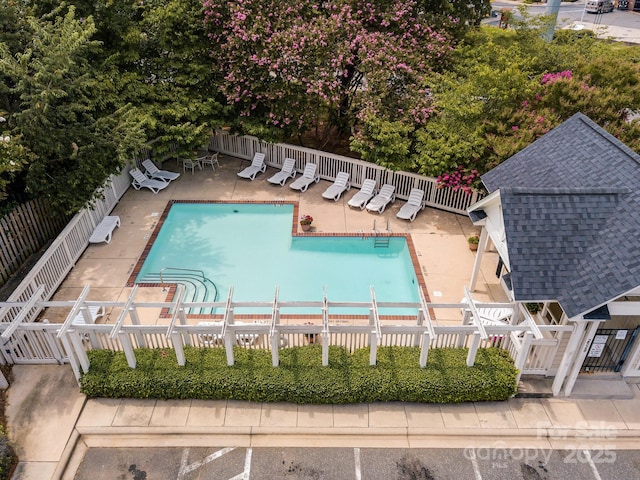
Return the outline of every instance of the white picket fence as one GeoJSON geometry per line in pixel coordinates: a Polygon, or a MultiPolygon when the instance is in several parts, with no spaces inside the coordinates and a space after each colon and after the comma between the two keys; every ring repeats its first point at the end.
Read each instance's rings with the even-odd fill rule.
{"type": "Polygon", "coordinates": [[[384,183],[394,184],[396,196],[400,199],[407,200],[412,188],[418,188],[425,191],[425,200],[427,206],[465,215],[468,208],[482,198],[483,194],[477,191],[468,194],[461,190],[454,190],[450,188],[439,188],[435,178],[402,171],[393,171],[369,162],[325,152],[287,144],[273,144],[260,141],[257,137],[233,135],[223,131],[216,131],[210,140],[209,148],[225,154],[249,160],[258,152],[264,153],[266,164],[280,169],[286,157],[296,159],[296,169],[301,173],[307,163],[316,163],[319,176],[323,179],[333,181],[338,173],[342,171],[350,173],[351,184],[356,187],[360,187],[365,179],[375,179],[379,188],[384,183]]]}
{"type": "Polygon", "coordinates": [[[75,264],[88,245],[88,240],[96,226],[103,218],[111,212],[131,184],[130,167],[126,167],[120,174],[111,176],[105,184],[102,192],[104,198],[95,200],[93,208],[86,208],[76,214],[28,274],[8,298],[6,304],[0,308],[0,322],[11,322],[20,314],[25,315],[24,322],[34,322],[43,308],[35,306],[25,313],[21,308],[8,306],[12,302],[28,302],[37,296],[37,300],[46,300],[50,298],[75,264]]]}
{"type": "MultiPolygon", "coordinates": [[[[332,302],[297,302],[296,307],[308,305],[318,308],[320,322],[316,325],[280,323],[280,310],[285,304],[276,305],[271,316],[255,323],[242,323],[233,319],[233,308],[256,306],[264,311],[265,304],[225,302],[211,303],[140,303],[131,298],[129,302],[93,302],[85,300],[88,288],[75,301],[49,301],[51,297],[88,245],[88,240],[95,227],[116,205],[131,183],[128,166],[118,175],[113,175],[105,185],[104,199],[96,201],[93,209],[85,209],[75,216],[6,302],[0,303],[0,334],[2,338],[0,362],[13,364],[70,363],[77,377],[89,368],[86,351],[99,348],[125,352],[130,366],[135,367],[135,347],[174,348],[180,363],[184,361],[183,350],[185,346],[226,349],[227,363],[233,364],[233,346],[270,349],[275,366],[278,362],[278,352],[281,348],[317,342],[322,345],[323,361],[328,361],[328,346],[341,344],[351,351],[371,346],[371,364],[376,362],[376,347],[392,345],[421,347],[420,363],[425,364],[430,348],[469,347],[468,364],[472,365],[478,348],[493,347],[508,350],[521,373],[545,374],[556,356],[560,337],[574,327],[553,325],[537,327],[545,337],[536,336],[525,327],[507,325],[481,328],[474,324],[451,326],[432,324],[428,312],[433,309],[452,309],[459,313],[464,304],[430,304],[423,301],[414,305],[401,305],[400,308],[414,308],[419,312],[410,326],[381,321],[373,304],[352,304],[354,308],[367,308],[373,312],[371,317],[360,325],[342,325],[339,316],[330,315],[332,302]],[[101,305],[118,318],[117,323],[70,325],[76,314],[101,305]],[[168,325],[139,325],[135,311],[146,308],[167,308],[174,313],[168,325]],[[198,326],[183,312],[191,308],[224,308],[224,318],[198,326]],[[64,325],[36,321],[45,309],[64,308],[67,316],[64,325]]],[[[286,158],[295,158],[300,171],[307,162],[315,162],[323,179],[332,180],[339,171],[350,171],[353,186],[359,186],[365,178],[375,178],[379,183],[393,183],[400,198],[407,198],[411,187],[426,190],[428,205],[464,215],[467,207],[481,198],[477,192],[472,195],[437,188],[435,179],[405,172],[393,172],[378,166],[354,159],[284,144],[266,144],[253,137],[244,137],[218,132],[211,139],[210,148],[249,160],[257,150],[265,153],[269,164],[276,167],[286,158]]],[[[487,308],[500,307],[486,303],[487,308]]]]}
{"type": "MultiPolygon", "coordinates": [[[[11,323],[0,323],[0,336],[2,340],[1,359],[6,363],[70,363],[77,378],[89,369],[88,350],[105,349],[124,352],[131,369],[136,367],[135,349],[140,348],[173,349],[180,365],[185,363],[184,347],[225,348],[227,365],[234,364],[234,347],[270,350],[274,367],[279,364],[279,351],[283,348],[314,343],[322,345],[322,363],[327,364],[329,346],[340,345],[351,351],[370,346],[370,364],[376,364],[377,347],[394,345],[420,347],[420,365],[425,366],[431,348],[468,347],[467,365],[473,365],[478,348],[502,348],[509,352],[520,372],[542,374],[550,367],[561,333],[572,331],[573,327],[556,325],[531,327],[528,319],[515,325],[482,326],[480,320],[460,325],[439,325],[432,321],[429,312],[435,309],[455,319],[470,303],[440,304],[426,302],[423,297],[416,303],[377,302],[372,290],[372,302],[332,302],[325,298],[321,301],[307,302],[246,302],[233,302],[231,289],[227,299],[216,302],[184,302],[179,290],[172,302],[139,302],[135,299],[137,288],[133,289],[128,300],[121,302],[86,301],[89,291],[88,285],[75,301],[38,301],[45,286],[36,288],[37,295],[27,302],[9,302],[0,304],[0,308],[15,309],[18,313],[11,323]],[[65,317],[64,323],[31,322],[25,320],[31,312],[45,310],[49,314],[62,307],[65,317]],[[281,310],[288,311],[292,306],[318,312],[310,325],[308,315],[281,323],[281,310]],[[416,315],[403,317],[403,322],[381,318],[377,311],[390,308],[412,309],[416,315]],[[193,308],[215,309],[222,312],[208,321],[188,316],[187,312],[193,308]],[[92,323],[88,311],[102,306],[110,318],[109,323],[92,323]],[[342,323],[349,308],[359,311],[366,309],[370,315],[348,325],[342,323]],[[149,318],[148,311],[169,311],[167,318],[158,318],[158,325],[141,325],[139,318],[149,318]],[[260,313],[271,305],[272,314],[250,313],[251,308],[260,313]],[[234,311],[239,308],[246,312],[236,318],[234,311]],[[79,315],[83,315],[85,322],[74,322],[79,315]],[[331,313],[338,308],[342,311],[340,315],[331,313]]],[[[474,303],[474,308],[505,308],[505,304],[474,303]]],[[[519,304],[510,304],[514,311],[526,312],[519,304]]]]}

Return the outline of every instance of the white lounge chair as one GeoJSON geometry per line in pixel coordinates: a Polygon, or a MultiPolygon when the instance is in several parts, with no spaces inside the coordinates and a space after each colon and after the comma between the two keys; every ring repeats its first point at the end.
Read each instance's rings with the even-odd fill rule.
{"type": "Polygon", "coordinates": [[[302,176],[295,180],[290,184],[290,188],[301,191],[301,192],[305,192],[310,184],[319,182],[320,178],[318,174],[316,174],[317,164],[308,163],[305,167],[302,176]]]}
{"type": "Polygon", "coordinates": [[[273,184],[278,184],[283,186],[289,178],[295,178],[297,172],[295,169],[295,159],[289,158],[285,158],[282,166],[280,171],[276,173],[271,177],[266,180],[273,184]]]}
{"type": "Polygon", "coordinates": [[[416,217],[419,212],[425,208],[424,195],[424,191],[420,189],[415,188],[410,191],[409,197],[407,201],[401,208],[397,214],[398,219],[399,218],[408,220],[412,222],[416,217]]]}
{"type": "MultiPolygon", "coordinates": [[[[498,326],[508,324],[514,312],[513,308],[505,307],[488,308],[482,307],[476,309],[481,322],[485,325],[494,326],[498,326]]],[[[463,316],[471,310],[467,307],[462,308],[463,316]]],[[[462,297],[460,303],[468,305],[467,299],[462,297]]]]}
{"type": "Polygon", "coordinates": [[[371,179],[365,179],[359,191],[348,201],[348,206],[356,208],[364,209],[366,205],[369,201],[376,193],[376,181],[371,179]]]}
{"type": "Polygon", "coordinates": [[[154,162],[149,159],[147,159],[142,162],[142,164],[146,171],[146,175],[150,178],[165,181],[171,181],[176,179],[181,175],[178,173],[160,169],[156,166],[154,162]]]}
{"type": "Polygon", "coordinates": [[[88,323],[85,315],[82,311],[78,312],[72,321],[72,325],[78,325],[95,324],[96,320],[101,317],[105,315],[105,310],[104,306],[87,306],[87,313],[89,313],[90,319],[88,323]]]}
{"type": "Polygon", "coordinates": [[[333,199],[334,201],[338,201],[342,194],[344,192],[350,189],[351,183],[350,185],[349,173],[343,172],[339,172],[336,177],[333,184],[328,187],[322,195],[326,199],[333,199]]]}
{"type": "Polygon", "coordinates": [[[116,227],[120,227],[120,220],[119,216],[105,216],[102,220],[96,227],[93,232],[89,239],[89,243],[110,243],[112,237],[112,233],[116,227]]]}
{"type": "Polygon", "coordinates": [[[382,213],[385,209],[388,204],[395,201],[395,186],[390,184],[384,184],[377,195],[373,197],[366,207],[368,211],[382,213]]]}
{"type": "Polygon", "coordinates": [[[144,188],[148,188],[155,194],[169,185],[169,181],[163,181],[149,178],[142,173],[138,168],[134,168],[129,172],[133,178],[132,186],[137,190],[139,190],[144,187],[144,188]]]}
{"type": "Polygon", "coordinates": [[[249,179],[253,181],[258,173],[262,173],[266,170],[265,157],[265,153],[255,153],[251,165],[247,167],[236,175],[240,177],[249,179]]]}

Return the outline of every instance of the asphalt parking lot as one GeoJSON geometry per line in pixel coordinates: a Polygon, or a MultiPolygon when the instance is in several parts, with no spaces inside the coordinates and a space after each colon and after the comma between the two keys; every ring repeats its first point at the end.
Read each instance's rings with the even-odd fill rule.
{"type": "Polygon", "coordinates": [[[640,479],[640,450],[613,450],[604,445],[600,448],[589,450],[580,449],[554,450],[512,447],[505,446],[496,448],[454,449],[384,449],[362,448],[198,448],[89,448],[76,474],[75,480],[238,480],[261,479],[312,480],[484,480],[549,480],[556,479],[605,480],[640,479]]]}

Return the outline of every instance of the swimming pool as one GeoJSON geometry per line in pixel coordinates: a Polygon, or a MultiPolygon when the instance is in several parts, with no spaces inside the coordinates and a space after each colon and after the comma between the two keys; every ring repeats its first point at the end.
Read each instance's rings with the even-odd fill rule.
{"type": "MultiPolygon", "coordinates": [[[[375,247],[373,237],[359,236],[336,236],[292,235],[294,204],[173,203],[135,279],[135,283],[158,283],[161,273],[164,282],[172,282],[181,277],[187,280],[178,282],[187,284],[187,297],[199,301],[219,301],[225,299],[231,285],[234,289],[233,300],[240,302],[271,302],[278,286],[280,301],[321,301],[324,295],[332,302],[366,302],[371,299],[370,286],[374,287],[378,302],[419,302],[418,282],[406,239],[402,237],[390,237],[388,247],[375,247]]],[[[407,314],[407,311],[381,312],[381,314],[407,314]]],[[[348,313],[356,313],[350,308],[348,313]]],[[[366,314],[366,310],[357,313],[366,314]]]]}

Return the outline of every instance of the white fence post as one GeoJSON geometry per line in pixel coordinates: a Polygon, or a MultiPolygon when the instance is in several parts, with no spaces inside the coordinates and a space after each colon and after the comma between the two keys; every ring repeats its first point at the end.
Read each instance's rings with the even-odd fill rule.
{"type": "Polygon", "coordinates": [[[428,332],[424,332],[422,342],[420,354],[420,367],[423,368],[426,366],[428,355],[430,343],[430,336],[428,332]]]}
{"type": "Polygon", "coordinates": [[[235,331],[232,331],[228,328],[224,337],[224,342],[226,354],[227,363],[229,366],[233,366],[235,362],[233,350],[233,346],[235,342],[236,337],[235,335],[235,331]]]}
{"type": "Polygon", "coordinates": [[[181,366],[185,366],[186,360],[183,347],[182,340],[182,335],[177,332],[173,332],[171,335],[172,342],[176,356],[178,365],[181,366]]]}
{"type": "Polygon", "coordinates": [[[515,362],[515,367],[519,370],[516,379],[516,383],[519,382],[523,370],[526,364],[527,359],[531,348],[532,334],[531,332],[525,332],[521,347],[515,362]]]}
{"type": "Polygon", "coordinates": [[[273,367],[279,367],[279,348],[280,344],[279,337],[279,332],[276,331],[271,337],[270,340],[271,345],[272,363],[273,367]]]}
{"type": "Polygon", "coordinates": [[[70,343],[67,334],[61,338],[61,340],[66,351],[69,352],[68,356],[69,362],[72,368],[72,370],[77,381],[79,381],[81,376],[80,372],[80,368],[77,360],[73,352],[73,348],[70,343]]]}
{"type": "Polygon", "coordinates": [[[76,332],[70,332],[65,336],[69,337],[70,342],[73,348],[73,352],[68,353],[71,356],[76,356],[83,371],[85,373],[89,372],[90,364],[89,359],[87,354],[82,343],[82,339],[81,335],[76,332]]]}
{"type": "Polygon", "coordinates": [[[329,338],[328,333],[324,330],[323,329],[322,336],[322,366],[328,366],[329,362],[329,338]]]}
{"type": "Polygon", "coordinates": [[[370,335],[370,359],[369,364],[372,365],[376,365],[377,361],[377,354],[378,338],[377,334],[375,330],[373,330],[370,335]]]}
{"type": "Polygon", "coordinates": [[[466,362],[467,366],[473,366],[475,362],[475,358],[479,347],[481,337],[479,332],[474,332],[468,354],[466,362]]]}
{"type": "Polygon", "coordinates": [[[137,364],[136,361],[133,345],[129,336],[126,332],[120,332],[119,335],[120,339],[129,367],[135,369],[137,364]]]}

